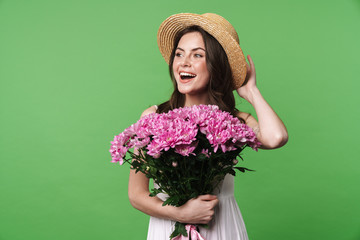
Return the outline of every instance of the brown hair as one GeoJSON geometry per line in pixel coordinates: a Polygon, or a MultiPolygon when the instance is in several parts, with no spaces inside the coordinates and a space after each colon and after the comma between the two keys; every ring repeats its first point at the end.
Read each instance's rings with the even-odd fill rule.
{"type": "Polygon", "coordinates": [[[204,41],[206,53],[206,60],[207,68],[210,74],[209,84],[208,84],[207,88],[209,104],[216,105],[222,110],[231,113],[234,117],[238,111],[235,107],[235,99],[233,93],[233,83],[232,74],[226,53],[218,41],[212,36],[200,27],[198,26],[191,26],[181,31],[176,35],[172,52],[170,57],[169,68],[170,76],[174,86],[174,90],[169,100],[159,105],[157,111],[158,113],[167,112],[175,108],[183,107],[185,103],[185,95],[178,91],[177,84],[173,72],[173,63],[175,52],[181,37],[187,33],[194,32],[198,32],[201,34],[204,41]]]}

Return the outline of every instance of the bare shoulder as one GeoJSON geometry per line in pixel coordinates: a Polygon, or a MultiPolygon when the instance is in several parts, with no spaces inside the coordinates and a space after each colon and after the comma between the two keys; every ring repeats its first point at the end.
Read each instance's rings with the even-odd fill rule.
{"type": "Polygon", "coordinates": [[[239,117],[245,120],[245,124],[252,128],[255,133],[257,133],[259,131],[258,122],[250,113],[242,112],[239,111],[237,115],[239,117]]]}
{"type": "Polygon", "coordinates": [[[141,115],[141,117],[142,117],[149,114],[154,113],[155,113],[157,109],[155,105],[154,105],[150,107],[145,110],[144,111],[141,115]]]}

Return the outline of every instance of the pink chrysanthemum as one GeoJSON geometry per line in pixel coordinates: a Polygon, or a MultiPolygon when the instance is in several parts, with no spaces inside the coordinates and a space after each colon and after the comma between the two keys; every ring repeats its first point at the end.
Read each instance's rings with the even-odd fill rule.
{"type": "Polygon", "coordinates": [[[206,136],[215,153],[220,149],[223,152],[232,151],[246,144],[256,150],[260,144],[251,128],[246,125],[241,123],[238,118],[234,117],[229,113],[224,111],[219,110],[218,106],[212,105],[196,105],[194,106],[175,109],[166,113],[159,114],[155,113],[150,114],[143,117],[137,122],[126,129],[120,134],[114,137],[110,150],[112,157],[112,162],[118,162],[122,164],[127,151],[132,148],[140,149],[146,147],[147,153],[155,158],[160,157],[163,152],[173,148],[177,154],[188,156],[193,153],[196,148],[198,139],[196,137],[199,131],[206,136]]]}

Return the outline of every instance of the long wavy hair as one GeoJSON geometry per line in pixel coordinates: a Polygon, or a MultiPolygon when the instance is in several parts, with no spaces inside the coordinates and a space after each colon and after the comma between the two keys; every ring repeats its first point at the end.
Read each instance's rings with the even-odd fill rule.
{"type": "MultiPolygon", "coordinates": [[[[195,32],[199,32],[202,36],[205,46],[205,52],[207,68],[210,75],[209,84],[207,85],[208,99],[209,104],[216,105],[222,110],[231,113],[234,117],[238,111],[235,107],[235,99],[233,93],[233,84],[232,73],[226,53],[218,41],[214,37],[198,26],[191,26],[179,32],[175,37],[173,49],[170,57],[169,68],[170,75],[174,88],[174,90],[169,100],[163,103],[158,106],[157,113],[167,112],[170,110],[184,106],[185,102],[185,95],[179,92],[173,70],[173,63],[176,50],[181,37],[188,33],[195,32]]],[[[240,118],[243,123],[245,121],[240,118]]]]}

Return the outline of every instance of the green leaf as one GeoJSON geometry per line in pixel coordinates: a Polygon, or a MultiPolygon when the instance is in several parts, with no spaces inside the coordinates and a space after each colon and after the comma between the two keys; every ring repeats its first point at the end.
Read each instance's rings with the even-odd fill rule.
{"type": "Polygon", "coordinates": [[[166,201],[163,202],[162,206],[168,205],[172,205],[171,204],[173,200],[170,196],[166,201]]]}
{"type": "Polygon", "coordinates": [[[200,224],[198,225],[204,228],[209,229],[209,225],[207,224],[200,224]]]}
{"type": "Polygon", "coordinates": [[[233,175],[234,177],[236,173],[235,172],[232,168],[229,172],[229,174],[233,175]]]}
{"type": "Polygon", "coordinates": [[[233,167],[236,169],[244,173],[246,171],[254,171],[256,170],[252,170],[244,167],[233,167]]]}
{"type": "Polygon", "coordinates": [[[181,234],[182,235],[186,237],[188,236],[185,226],[185,224],[178,222],[175,223],[175,228],[173,232],[170,236],[170,240],[171,239],[181,234]]]}
{"type": "Polygon", "coordinates": [[[192,199],[192,198],[196,198],[199,194],[195,192],[193,192],[190,196],[189,198],[192,199]]]}
{"type": "Polygon", "coordinates": [[[171,235],[170,234],[170,239],[171,239],[179,235],[180,234],[176,226],[175,227],[175,228],[171,235]]]}
{"type": "Polygon", "coordinates": [[[179,233],[184,236],[187,237],[188,236],[185,226],[185,224],[180,223],[179,226],[179,233]]]}
{"type": "Polygon", "coordinates": [[[149,196],[153,197],[157,195],[157,194],[162,192],[162,190],[154,188],[152,189],[151,190],[151,194],[150,192],[149,196]]]}

